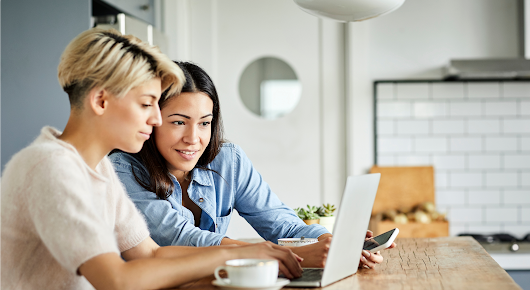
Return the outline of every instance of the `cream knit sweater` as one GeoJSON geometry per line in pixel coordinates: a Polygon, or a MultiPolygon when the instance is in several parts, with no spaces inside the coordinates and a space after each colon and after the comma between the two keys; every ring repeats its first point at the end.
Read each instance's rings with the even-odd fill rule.
{"type": "Polygon", "coordinates": [[[88,166],[73,146],[58,139],[60,132],[50,127],[44,127],[40,135],[32,144],[15,155],[6,166],[2,179],[1,222],[1,289],[93,289],[89,282],[77,273],[78,267],[88,260],[100,254],[112,252],[119,253],[134,247],[150,235],[144,220],[126,194],[109,160],[105,157],[98,165],[95,172],[88,166]]]}

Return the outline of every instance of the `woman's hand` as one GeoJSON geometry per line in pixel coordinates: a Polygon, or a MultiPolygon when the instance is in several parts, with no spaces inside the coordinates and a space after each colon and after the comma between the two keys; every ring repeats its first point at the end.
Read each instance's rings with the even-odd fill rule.
{"type": "Polygon", "coordinates": [[[296,247],[285,247],[290,248],[293,252],[304,259],[301,263],[302,267],[313,268],[324,268],[327,258],[332,238],[330,234],[330,237],[324,238],[319,241],[319,242],[304,246],[296,247]]]}
{"type": "MultiPolygon", "coordinates": [[[[359,265],[359,268],[363,268],[370,269],[383,262],[383,256],[380,255],[380,251],[373,253],[369,252],[371,251],[363,250],[362,253],[359,265]]],[[[366,236],[365,240],[367,240],[373,237],[373,232],[368,230],[366,234],[366,236]]],[[[393,242],[387,249],[393,248],[397,245],[393,242]]]]}
{"type": "Polygon", "coordinates": [[[231,251],[236,251],[238,258],[250,258],[273,259],[279,260],[279,270],[289,279],[300,277],[303,271],[299,262],[304,261],[301,257],[293,253],[289,248],[285,247],[279,246],[271,242],[264,242],[262,243],[245,245],[232,248],[231,251]]]}

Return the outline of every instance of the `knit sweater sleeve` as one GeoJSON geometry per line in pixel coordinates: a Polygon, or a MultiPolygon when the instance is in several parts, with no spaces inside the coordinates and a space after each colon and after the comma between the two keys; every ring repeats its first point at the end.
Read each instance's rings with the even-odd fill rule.
{"type": "Polygon", "coordinates": [[[118,245],[120,252],[128,250],[138,245],[150,235],[148,227],[143,216],[126,193],[125,190],[108,158],[105,158],[102,162],[108,174],[109,178],[116,200],[116,207],[115,230],[118,245]]]}
{"type": "Polygon", "coordinates": [[[55,259],[70,272],[76,273],[78,268],[85,262],[98,255],[112,252],[119,253],[113,228],[104,220],[108,217],[106,200],[93,193],[106,191],[105,180],[100,184],[91,182],[91,172],[86,169],[81,158],[74,158],[63,151],[58,151],[40,160],[28,173],[26,195],[20,197],[26,199],[30,218],[40,238],[55,259]]]}

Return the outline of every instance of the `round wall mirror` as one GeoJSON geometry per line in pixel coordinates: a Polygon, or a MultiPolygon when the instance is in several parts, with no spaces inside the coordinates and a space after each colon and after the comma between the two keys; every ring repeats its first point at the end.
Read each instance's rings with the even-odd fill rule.
{"type": "Polygon", "coordinates": [[[299,101],[302,89],[301,84],[292,68],[285,62],[277,58],[271,57],[264,57],[254,61],[247,66],[240,77],[239,84],[239,92],[241,100],[250,111],[259,116],[266,119],[276,119],[289,113],[295,108],[299,101]]]}

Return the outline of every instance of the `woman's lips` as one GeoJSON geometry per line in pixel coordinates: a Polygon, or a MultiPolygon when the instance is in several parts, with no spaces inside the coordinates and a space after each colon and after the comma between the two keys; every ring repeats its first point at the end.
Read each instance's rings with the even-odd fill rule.
{"type": "Polygon", "coordinates": [[[140,135],[147,140],[150,138],[150,133],[148,133],[140,132],[140,135]]]}
{"type": "Polygon", "coordinates": [[[179,150],[178,150],[176,150],[180,156],[186,160],[193,160],[195,157],[198,151],[179,150]]]}

